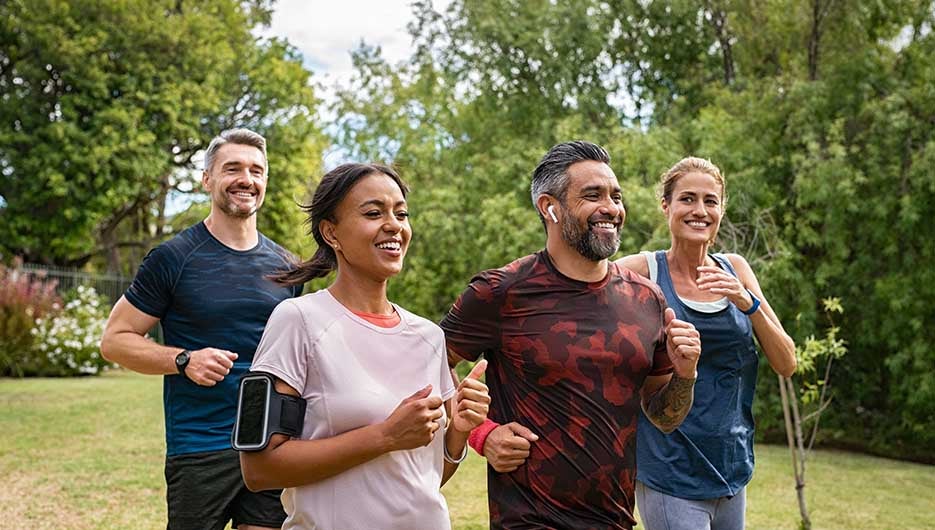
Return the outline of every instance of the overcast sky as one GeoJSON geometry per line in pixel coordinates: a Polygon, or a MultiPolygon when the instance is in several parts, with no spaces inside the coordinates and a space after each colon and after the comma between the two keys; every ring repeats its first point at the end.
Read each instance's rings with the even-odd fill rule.
{"type": "MultiPolygon", "coordinates": [[[[407,57],[411,50],[411,40],[405,27],[413,18],[410,0],[276,0],[271,28],[263,33],[285,37],[302,52],[305,66],[314,72],[316,80],[326,86],[333,86],[334,82],[348,79],[352,71],[350,53],[362,40],[371,45],[381,45],[384,58],[392,63],[407,57]]],[[[443,10],[449,4],[449,0],[432,0],[435,10],[443,10]]]]}
{"type": "MultiPolygon", "coordinates": [[[[313,82],[321,87],[315,94],[329,104],[336,83],[347,83],[353,71],[350,52],[363,41],[370,45],[377,45],[381,47],[383,57],[392,64],[408,57],[412,50],[411,39],[406,29],[407,24],[414,20],[410,0],[277,0],[274,4],[274,11],[270,27],[259,35],[284,37],[302,53],[304,66],[314,73],[313,82]]],[[[332,148],[325,153],[325,166],[329,169],[345,161],[346,153],[332,148]]],[[[451,0],[432,0],[433,8],[443,12],[451,0]]],[[[331,118],[326,107],[322,107],[320,116],[326,129],[331,118]]]]}

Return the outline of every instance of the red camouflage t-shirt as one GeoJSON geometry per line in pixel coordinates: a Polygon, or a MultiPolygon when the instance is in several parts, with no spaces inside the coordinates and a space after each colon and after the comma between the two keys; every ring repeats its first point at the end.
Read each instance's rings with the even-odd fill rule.
{"type": "Polygon", "coordinates": [[[637,416],[641,407],[639,391],[647,375],[665,375],[673,370],[665,349],[663,322],[665,299],[653,283],[611,262],[606,279],[594,283],[578,282],[559,273],[544,250],[497,269],[478,273],[441,323],[450,350],[464,359],[475,360],[482,354],[489,362],[486,379],[492,397],[490,418],[499,423],[519,422],[539,435],[525,464],[512,473],[498,473],[488,467],[488,488],[491,528],[632,528],[633,520],[637,416]]]}

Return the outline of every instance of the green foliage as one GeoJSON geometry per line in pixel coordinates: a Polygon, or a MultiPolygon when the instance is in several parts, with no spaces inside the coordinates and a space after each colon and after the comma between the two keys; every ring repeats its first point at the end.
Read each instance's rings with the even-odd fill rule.
{"type": "MultiPolygon", "coordinates": [[[[925,323],[935,321],[934,217],[935,165],[935,12],[930,1],[896,0],[861,2],[806,0],[703,2],[454,0],[442,14],[425,1],[414,2],[413,56],[398,64],[387,64],[377,48],[362,45],[353,55],[356,77],[338,93],[333,142],[355,160],[391,160],[414,187],[410,199],[415,236],[404,273],[390,284],[391,297],[417,313],[440,319],[474,273],[540,249],[545,237],[529,196],[529,177],[539,158],[555,142],[581,138],[606,145],[623,188],[628,212],[621,252],[666,248],[669,236],[653,189],[659,174],[686,154],[708,157],[724,170],[729,198],[716,249],[742,253],[753,266],[772,306],[792,331],[802,353],[848,347],[834,374],[835,403],[822,420],[828,441],[930,461],[935,440],[935,331],[925,323]],[[843,310],[831,331],[824,327],[822,299],[835,295],[843,310]]],[[[269,22],[270,7],[267,1],[209,0],[205,2],[16,0],[0,3],[0,231],[0,251],[47,263],[94,264],[130,273],[149,246],[206,215],[202,202],[171,220],[165,205],[197,187],[196,155],[217,131],[234,125],[251,126],[269,138],[270,184],[260,229],[304,257],[312,254],[295,202],[305,201],[320,167],[325,142],[315,124],[317,102],[296,50],[283,41],[256,39],[251,31],[269,22]]],[[[761,377],[757,406],[761,434],[781,431],[775,377],[761,377]]]]}
{"type": "Polygon", "coordinates": [[[797,363],[795,379],[799,381],[801,389],[799,399],[804,406],[815,405],[813,408],[822,407],[826,404],[821,400],[822,392],[829,383],[830,368],[824,371],[820,370],[821,365],[826,366],[832,362],[841,358],[847,353],[846,342],[838,336],[841,329],[834,324],[832,313],[843,313],[843,308],[839,299],[832,297],[822,300],[822,305],[829,321],[829,325],[826,329],[824,337],[819,339],[812,335],[808,336],[796,352],[797,363]]]}
{"type": "Polygon", "coordinates": [[[110,270],[132,273],[145,251],[168,235],[167,207],[182,194],[198,190],[197,155],[214,135],[226,128],[246,125],[269,137],[271,180],[263,229],[272,236],[294,245],[302,233],[293,210],[293,195],[303,198],[318,167],[323,143],[314,122],[316,101],[298,53],[284,41],[255,39],[251,31],[269,21],[270,7],[266,1],[211,0],[202,2],[170,2],[154,0],[115,2],[46,0],[32,1],[16,0],[0,3],[0,190],[6,204],[0,211],[0,250],[34,262],[80,265],[96,259],[110,270]]]}
{"type": "MultiPolygon", "coordinates": [[[[407,61],[392,66],[382,59],[378,49],[363,46],[355,53],[356,79],[340,95],[335,142],[358,159],[392,160],[413,184],[414,244],[404,274],[391,285],[391,296],[418,312],[438,318],[477,270],[498,266],[542,246],[543,238],[528,195],[529,177],[540,156],[554,143],[581,137],[606,145],[623,188],[628,212],[622,252],[666,247],[669,237],[653,190],[659,174],[686,154],[708,157],[722,168],[730,197],[716,250],[740,252],[751,262],[772,305],[789,327],[795,317],[794,337],[805,355],[844,352],[840,337],[847,337],[847,358],[835,367],[835,404],[822,419],[828,441],[931,461],[935,436],[935,386],[930,375],[935,364],[935,335],[926,322],[935,321],[935,253],[934,202],[925,199],[935,190],[935,113],[935,16],[930,2],[891,0],[870,3],[791,0],[775,2],[537,2],[456,0],[441,14],[416,1],[411,31],[417,50],[407,61]],[[822,299],[839,296],[841,320],[826,331],[822,299]]],[[[757,402],[760,432],[781,432],[776,382],[765,362],[757,402]]]]}

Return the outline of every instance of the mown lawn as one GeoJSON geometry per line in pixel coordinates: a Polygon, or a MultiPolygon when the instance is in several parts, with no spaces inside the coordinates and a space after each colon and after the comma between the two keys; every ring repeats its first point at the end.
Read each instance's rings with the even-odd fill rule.
{"type": "MultiPolygon", "coordinates": [[[[66,379],[0,380],[0,499],[0,529],[159,529],[165,527],[163,463],[164,450],[160,378],[115,371],[96,378],[66,379]]],[[[832,451],[817,451],[810,460],[807,491],[814,529],[854,530],[926,529],[935,527],[935,467],[832,451]]],[[[788,451],[782,446],[759,446],[757,453],[757,471],[748,493],[748,529],[796,529],[798,515],[788,451]]],[[[448,499],[455,530],[487,529],[486,488],[484,461],[473,454],[444,490],[448,499]]]]}

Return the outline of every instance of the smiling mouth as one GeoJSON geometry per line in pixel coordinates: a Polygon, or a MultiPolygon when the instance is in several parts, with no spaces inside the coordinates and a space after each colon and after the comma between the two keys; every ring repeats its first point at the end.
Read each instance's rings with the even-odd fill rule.
{"type": "Polygon", "coordinates": [[[592,229],[611,231],[617,232],[621,221],[605,220],[600,220],[602,221],[589,222],[589,229],[592,229]]]}
{"type": "Polygon", "coordinates": [[[702,221],[686,221],[686,224],[691,227],[696,228],[707,228],[710,224],[710,223],[702,221]]]}
{"type": "Polygon", "coordinates": [[[382,250],[394,251],[395,252],[401,251],[401,246],[402,248],[401,242],[397,241],[386,241],[388,242],[377,243],[376,247],[382,250]]]}
{"type": "Polygon", "coordinates": [[[234,191],[229,191],[228,193],[233,196],[240,198],[249,199],[255,198],[257,194],[253,192],[242,190],[238,190],[234,191]]]}

